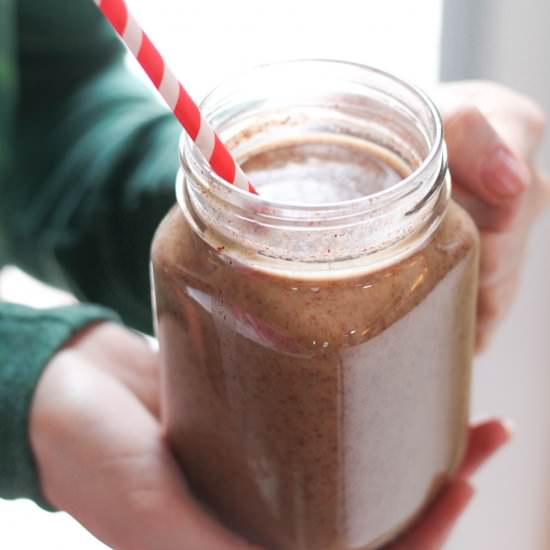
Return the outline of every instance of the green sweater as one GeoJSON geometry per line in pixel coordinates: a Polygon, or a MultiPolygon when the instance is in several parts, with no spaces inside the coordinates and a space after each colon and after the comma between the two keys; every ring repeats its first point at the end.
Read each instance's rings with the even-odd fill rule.
{"type": "Polygon", "coordinates": [[[89,305],[39,311],[0,301],[0,498],[30,498],[43,504],[28,438],[28,413],[35,386],[47,361],[74,331],[95,320],[120,318],[129,325],[144,331],[151,331],[148,270],[149,247],[154,230],[173,200],[173,187],[177,165],[178,126],[155,98],[151,90],[130,74],[124,59],[124,49],[99,14],[92,0],[0,0],[0,266],[13,263],[49,284],[69,290],[89,305]]]}

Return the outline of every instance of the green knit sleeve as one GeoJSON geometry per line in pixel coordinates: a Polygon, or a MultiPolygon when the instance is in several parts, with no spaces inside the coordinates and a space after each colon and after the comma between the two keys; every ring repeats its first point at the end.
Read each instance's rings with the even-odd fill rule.
{"type": "Polygon", "coordinates": [[[116,316],[108,310],[96,306],[86,305],[45,310],[37,310],[4,302],[0,306],[0,498],[10,499],[21,498],[30,498],[46,509],[51,509],[41,496],[38,477],[29,441],[28,430],[28,416],[34,389],[45,366],[52,355],[77,331],[89,323],[104,320],[116,320],[116,316]]]}
{"type": "Polygon", "coordinates": [[[149,248],[156,227],[174,201],[174,183],[178,165],[177,150],[180,129],[173,117],[158,101],[154,91],[129,67],[123,47],[91,0],[49,0],[45,2],[18,0],[19,94],[13,141],[14,161],[11,176],[0,179],[0,233],[6,241],[3,247],[5,256],[0,262],[16,264],[39,279],[70,291],[82,300],[103,305],[116,310],[127,324],[146,332],[152,331],[149,280],[149,248]]]}
{"type": "Polygon", "coordinates": [[[113,309],[129,325],[150,333],[149,247],[156,226],[174,201],[174,184],[177,167],[178,124],[157,100],[151,88],[128,66],[124,50],[91,0],[17,0],[15,13],[17,99],[5,156],[9,164],[0,175],[0,265],[15,264],[47,283],[69,290],[82,301],[106,306],[77,306],[73,308],[39,311],[0,302],[0,498],[30,497],[42,504],[27,433],[28,413],[35,386],[48,359],[75,331],[94,320],[114,318],[113,309]]]}

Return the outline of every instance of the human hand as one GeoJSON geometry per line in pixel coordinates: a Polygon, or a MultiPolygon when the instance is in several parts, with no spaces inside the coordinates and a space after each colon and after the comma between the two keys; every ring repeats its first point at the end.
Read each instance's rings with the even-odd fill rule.
{"type": "Polygon", "coordinates": [[[177,466],[162,436],[159,420],[159,401],[158,358],[142,338],[119,326],[104,322],[84,330],[53,357],[38,384],[31,409],[30,440],[38,466],[44,495],[54,507],[68,512],[108,546],[122,550],[243,550],[253,548],[210,518],[192,498],[177,466]]]}
{"type": "Polygon", "coordinates": [[[486,347],[497,323],[504,315],[512,302],[517,288],[525,254],[529,230],[537,216],[550,201],[550,181],[535,166],[534,155],[542,140],[544,128],[544,117],[540,108],[528,98],[497,84],[475,81],[451,83],[440,86],[435,93],[435,98],[442,113],[455,199],[470,213],[479,228],[481,237],[480,278],[476,343],[478,352],[486,347]]]}
{"type": "Polygon", "coordinates": [[[385,547],[384,550],[438,550],[442,548],[456,522],[472,497],[474,492],[469,479],[481,465],[503,445],[509,440],[511,432],[504,424],[496,420],[491,420],[471,427],[466,451],[462,464],[456,473],[433,503],[429,507],[420,520],[397,541],[385,547]]]}

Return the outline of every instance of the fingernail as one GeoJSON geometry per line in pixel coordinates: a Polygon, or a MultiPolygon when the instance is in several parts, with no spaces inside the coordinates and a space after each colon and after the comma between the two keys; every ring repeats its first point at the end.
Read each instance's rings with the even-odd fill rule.
{"type": "Polygon", "coordinates": [[[486,184],[492,192],[503,198],[510,198],[522,192],[529,185],[530,174],[527,166],[505,147],[499,147],[492,156],[483,172],[482,176],[486,184]]]}
{"type": "Polygon", "coordinates": [[[516,431],[517,425],[515,421],[511,419],[504,419],[502,423],[508,435],[512,436],[516,431]]]}

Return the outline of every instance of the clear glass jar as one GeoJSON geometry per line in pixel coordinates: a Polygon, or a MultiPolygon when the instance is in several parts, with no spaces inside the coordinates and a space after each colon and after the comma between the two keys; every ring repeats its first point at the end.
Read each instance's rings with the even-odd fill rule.
{"type": "Polygon", "coordinates": [[[261,67],[217,89],[205,101],[201,109],[244,166],[262,196],[249,195],[219,180],[185,137],[181,145],[182,168],[177,183],[178,202],[159,227],[151,250],[157,330],[163,365],[163,419],[168,437],[194,492],[225,524],[257,543],[283,550],[337,550],[377,548],[412,523],[462,457],[468,413],[470,369],[474,333],[478,251],[476,230],[468,216],[452,201],[440,118],[432,102],[419,90],[387,74],[359,65],[322,61],[300,61],[261,67]]]}

